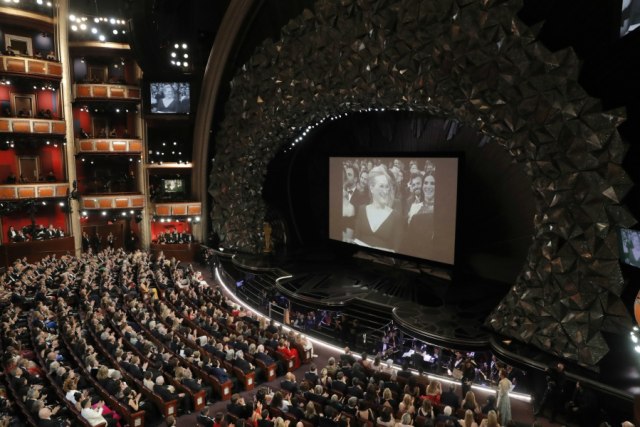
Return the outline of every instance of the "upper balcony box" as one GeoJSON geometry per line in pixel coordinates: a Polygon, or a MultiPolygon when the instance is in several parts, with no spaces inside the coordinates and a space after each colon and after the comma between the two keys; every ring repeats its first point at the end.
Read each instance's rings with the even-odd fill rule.
{"type": "Polygon", "coordinates": [[[38,199],[57,198],[66,197],[69,190],[69,183],[41,183],[14,184],[4,184],[0,185],[0,200],[38,199]]]}
{"type": "Polygon", "coordinates": [[[65,120],[30,119],[32,118],[8,118],[2,117],[0,120],[0,133],[11,133],[53,135],[59,135],[64,136],[66,132],[65,120]]]}
{"type": "Polygon", "coordinates": [[[50,79],[59,80],[62,78],[62,65],[58,62],[50,61],[42,59],[16,56],[4,56],[0,56],[0,72],[8,74],[20,75],[46,78],[50,79]]]}
{"type": "Polygon", "coordinates": [[[97,138],[95,139],[79,139],[76,145],[76,154],[84,154],[88,153],[103,154],[107,153],[130,154],[142,154],[142,140],[138,139],[111,139],[97,138]]]}
{"type": "Polygon", "coordinates": [[[137,101],[139,102],[141,98],[141,92],[139,87],[126,85],[114,84],[101,84],[79,83],[74,85],[74,98],[77,100],[114,100],[137,101]]]}

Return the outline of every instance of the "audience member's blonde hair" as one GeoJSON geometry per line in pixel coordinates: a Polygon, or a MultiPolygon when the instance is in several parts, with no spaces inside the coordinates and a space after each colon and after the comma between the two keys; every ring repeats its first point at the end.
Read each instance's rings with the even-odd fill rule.
{"type": "Polygon", "coordinates": [[[488,427],[500,427],[500,424],[498,423],[496,411],[492,410],[488,412],[485,426],[488,427]]]}
{"type": "Polygon", "coordinates": [[[464,421],[464,427],[472,427],[473,424],[475,420],[474,421],[474,416],[473,412],[469,409],[468,408],[465,412],[464,421]]]}

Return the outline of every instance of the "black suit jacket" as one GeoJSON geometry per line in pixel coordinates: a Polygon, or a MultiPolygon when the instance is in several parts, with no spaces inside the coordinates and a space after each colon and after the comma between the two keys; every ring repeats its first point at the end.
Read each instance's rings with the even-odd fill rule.
{"type": "Polygon", "coordinates": [[[242,405],[231,403],[230,402],[227,406],[227,411],[239,417],[240,418],[247,418],[251,417],[252,411],[252,410],[251,406],[247,405],[242,405]]]}
{"type": "Polygon", "coordinates": [[[201,384],[199,384],[197,380],[190,378],[186,378],[182,380],[182,384],[189,388],[191,390],[196,392],[202,390],[202,388],[201,384]]]}
{"type": "Polygon", "coordinates": [[[347,389],[347,385],[344,382],[340,381],[333,381],[331,384],[331,389],[334,390],[341,392],[342,394],[346,394],[347,389]]]}
{"type": "Polygon", "coordinates": [[[49,420],[42,419],[38,419],[38,427],[59,427],[63,424],[62,423],[56,420],[47,419],[49,420]]]}
{"type": "Polygon", "coordinates": [[[141,368],[134,364],[129,364],[129,366],[127,370],[130,374],[141,381],[143,379],[144,375],[144,374],[141,368]]]}
{"type": "Polygon", "coordinates": [[[252,371],[251,367],[249,362],[243,359],[235,359],[233,363],[233,366],[235,366],[239,368],[243,371],[244,375],[252,371]]]}
{"type": "Polygon", "coordinates": [[[285,380],[281,382],[281,388],[295,394],[298,392],[298,384],[294,382],[287,380],[285,380]]]}
{"type": "Polygon", "coordinates": [[[275,363],[274,359],[265,353],[261,352],[257,352],[259,353],[255,353],[254,357],[259,360],[263,361],[266,365],[270,365],[274,363],[275,363]]]}
{"type": "Polygon", "coordinates": [[[165,402],[173,400],[177,400],[179,397],[177,393],[172,393],[165,384],[161,386],[162,385],[155,384],[157,385],[154,385],[153,391],[162,398],[165,402]]]}

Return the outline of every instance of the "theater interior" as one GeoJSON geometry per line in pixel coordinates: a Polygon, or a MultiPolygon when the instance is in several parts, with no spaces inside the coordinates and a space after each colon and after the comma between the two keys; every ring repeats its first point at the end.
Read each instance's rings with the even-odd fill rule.
{"type": "MultiPolygon", "coordinates": [[[[411,426],[448,425],[439,396],[432,419],[417,414],[434,381],[485,396],[502,396],[500,371],[506,368],[508,409],[496,407],[501,425],[640,425],[640,193],[635,183],[640,181],[640,0],[187,0],[4,0],[0,5],[0,300],[2,310],[0,425],[192,425],[284,427],[280,422],[301,422],[303,427],[389,426],[348,413],[349,392],[337,392],[344,409],[334,417],[302,418],[272,405],[266,416],[255,406],[239,417],[226,404],[267,394],[316,404],[319,413],[328,411],[305,392],[284,393],[285,372],[306,380],[311,364],[322,370],[330,356],[340,360],[347,378],[362,365],[377,397],[363,409],[381,416],[383,383],[390,386],[397,401],[417,382],[411,426]],[[123,388],[111,390],[95,377],[105,365],[123,388]],[[149,364],[149,377],[173,386],[172,398],[142,381],[149,364]],[[68,399],[69,370],[82,400],[68,399]],[[237,368],[239,347],[256,370],[237,368]],[[56,423],[48,423],[47,408],[61,406],[56,423]],[[266,364],[255,353],[258,344],[268,347],[266,364]],[[34,383],[50,392],[45,398],[34,396],[34,383]],[[143,367],[139,378],[131,371],[132,357],[143,367]],[[130,389],[145,405],[128,404],[130,389]],[[474,365],[471,379],[463,370],[467,361],[474,365]],[[216,362],[228,372],[214,376],[216,362]],[[66,372],[61,380],[51,363],[66,372]]],[[[406,426],[403,410],[392,404],[397,425],[406,426]]],[[[481,426],[489,414],[480,410],[473,415],[481,426]]],[[[327,401],[335,391],[323,383],[327,401]]]]}

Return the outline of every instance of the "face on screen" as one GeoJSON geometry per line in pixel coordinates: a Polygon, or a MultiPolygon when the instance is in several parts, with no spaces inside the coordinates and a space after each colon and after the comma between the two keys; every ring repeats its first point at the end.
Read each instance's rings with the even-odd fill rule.
{"type": "Polygon", "coordinates": [[[422,184],[422,180],[421,176],[414,176],[411,180],[409,184],[409,188],[412,194],[420,193],[418,192],[421,191],[422,184]]]}
{"type": "Polygon", "coordinates": [[[430,175],[425,178],[424,182],[423,187],[424,196],[426,200],[433,200],[435,195],[435,178],[431,175],[430,175]]]}
{"type": "Polygon", "coordinates": [[[352,187],[355,183],[355,178],[356,180],[354,168],[350,167],[345,168],[345,186],[348,187],[352,187]]]}
{"type": "Polygon", "coordinates": [[[455,252],[456,220],[458,181],[458,159],[454,157],[367,157],[329,157],[329,239],[351,244],[453,265],[455,252]],[[381,220],[383,225],[374,230],[374,225],[381,220]],[[436,203],[436,179],[438,184],[438,199],[436,203]]]}
{"type": "Polygon", "coordinates": [[[373,180],[370,187],[371,191],[372,199],[374,203],[382,206],[386,206],[390,204],[390,184],[386,176],[382,175],[376,175],[373,180]]]}
{"type": "Polygon", "coordinates": [[[168,84],[163,86],[163,93],[164,97],[170,99],[174,98],[174,91],[172,86],[168,84]]]}
{"type": "Polygon", "coordinates": [[[360,175],[360,182],[359,182],[361,186],[366,187],[368,183],[368,173],[367,171],[363,171],[360,175]]]}

